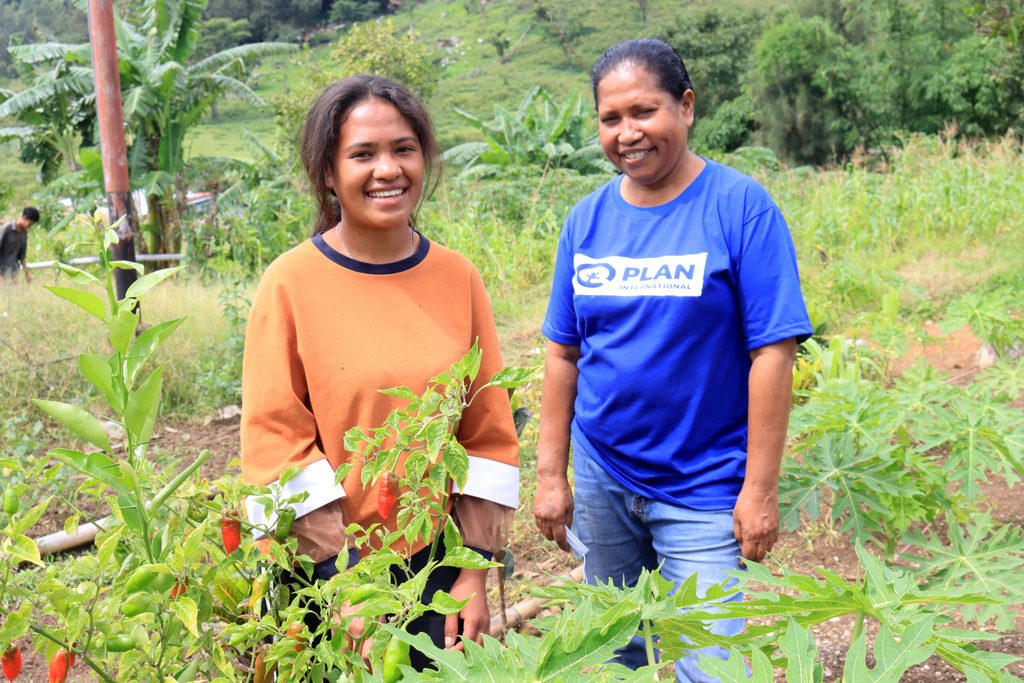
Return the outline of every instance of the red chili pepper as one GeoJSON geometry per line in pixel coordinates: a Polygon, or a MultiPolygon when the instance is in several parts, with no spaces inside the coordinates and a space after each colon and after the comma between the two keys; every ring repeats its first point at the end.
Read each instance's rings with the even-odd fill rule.
{"type": "Polygon", "coordinates": [[[14,681],[20,673],[22,666],[22,656],[19,649],[12,644],[3,654],[0,660],[0,666],[4,675],[8,681],[14,681]]]}
{"type": "Polygon", "coordinates": [[[69,669],[74,666],[73,655],[64,649],[59,649],[51,661],[49,666],[48,677],[48,683],[65,683],[69,669]]]}
{"type": "Polygon", "coordinates": [[[225,553],[229,555],[239,547],[241,538],[241,524],[239,520],[233,517],[227,516],[223,516],[221,522],[222,542],[225,553]]]}
{"type": "Polygon", "coordinates": [[[379,516],[383,519],[389,518],[396,502],[397,477],[389,471],[384,473],[380,480],[378,495],[377,508],[379,516]]]}
{"type": "Polygon", "coordinates": [[[180,595],[184,595],[188,588],[188,579],[182,579],[176,583],[170,590],[170,595],[172,599],[176,599],[180,595]]]}

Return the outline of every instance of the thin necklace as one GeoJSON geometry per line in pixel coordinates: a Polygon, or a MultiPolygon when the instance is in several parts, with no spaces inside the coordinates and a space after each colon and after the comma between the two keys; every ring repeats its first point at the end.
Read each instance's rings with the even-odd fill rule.
{"type": "MultiPolygon", "coordinates": [[[[359,260],[354,257],[343,239],[341,228],[341,222],[339,221],[334,228],[345,256],[354,260],[359,260]]],[[[409,236],[408,255],[398,260],[403,260],[413,255],[414,251],[415,232],[412,226],[408,226],[409,236]]]]}

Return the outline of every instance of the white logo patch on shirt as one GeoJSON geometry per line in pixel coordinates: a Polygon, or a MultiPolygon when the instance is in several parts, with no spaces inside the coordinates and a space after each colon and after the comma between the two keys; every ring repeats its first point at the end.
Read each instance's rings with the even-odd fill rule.
{"type": "Polygon", "coordinates": [[[702,295],[707,252],[695,254],[640,258],[613,256],[597,259],[578,253],[574,255],[574,270],[573,286],[576,296],[657,296],[698,297],[702,295]]]}

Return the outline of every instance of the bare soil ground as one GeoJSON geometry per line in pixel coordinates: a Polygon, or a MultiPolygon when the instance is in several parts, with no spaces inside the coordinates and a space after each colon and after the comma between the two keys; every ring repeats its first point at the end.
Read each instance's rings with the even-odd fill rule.
{"type": "MultiPolygon", "coordinates": [[[[527,595],[530,586],[567,573],[579,563],[536,533],[531,520],[532,498],[528,494],[523,501],[513,530],[511,546],[516,562],[515,574],[505,587],[506,604],[510,606],[527,595]]],[[[239,421],[237,417],[213,418],[202,421],[165,420],[158,442],[160,449],[185,457],[192,457],[205,447],[215,454],[203,467],[202,473],[205,478],[216,478],[229,469],[231,461],[239,456],[239,421]]],[[[853,545],[842,535],[822,527],[783,534],[774,552],[777,562],[792,570],[808,574],[822,566],[850,579],[858,576],[858,565],[853,545]]],[[[925,326],[927,343],[917,343],[909,354],[897,363],[897,369],[905,369],[922,357],[957,384],[968,384],[976,371],[975,357],[980,343],[965,329],[943,335],[935,324],[925,326]]],[[[815,628],[814,636],[821,655],[826,681],[835,681],[841,676],[853,626],[853,618],[840,618],[815,628]]],[[[999,480],[986,487],[987,499],[993,515],[1000,521],[1024,524],[1024,496],[999,480]]],[[[966,677],[934,657],[907,673],[902,680],[908,683],[940,683],[965,681],[966,677]]],[[[1024,657],[1024,617],[1018,617],[1016,632],[1005,635],[998,640],[983,644],[985,648],[1024,657]]],[[[46,681],[46,664],[34,653],[26,657],[21,681],[46,681]]],[[[36,531],[40,535],[61,529],[68,510],[58,506],[40,521],[36,531]]],[[[492,614],[500,610],[495,571],[491,578],[492,614]]],[[[70,681],[96,680],[79,665],[70,677],[70,681]]],[[[1024,677],[1024,663],[1018,662],[1009,668],[1013,674],[1024,677]]],[[[523,481],[532,481],[533,474],[530,465],[525,465],[523,481]]],[[[100,517],[104,510],[87,510],[100,517]]],[[[24,642],[23,652],[32,651],[24,642]]]]}

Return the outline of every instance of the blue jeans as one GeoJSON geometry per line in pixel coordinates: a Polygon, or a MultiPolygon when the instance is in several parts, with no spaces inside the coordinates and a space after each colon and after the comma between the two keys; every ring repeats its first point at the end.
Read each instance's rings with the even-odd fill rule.
{"type": "MultiPolygon", "coordinates": [[[[740,547],[733,534],[732,510],[707,511],[681,507],[646,498],[627,489],[603,470],[574,439],[573,444],[574,494],[575,507],[573,530],[589,549],[584,559],[584,573],[588,583],[613,581],[617,586],[634,585],[643,569],[654,570],[660,563],[662,576],[678,584],[696,573],[698,589],[701,595],[711,586],[729,579],[725,572],[739,568],[740,547]]],[[[698,654],[726,658],[729,654],[724,648],[712,647],[693,651],[675,663],[677,680],[683,683],[713,683],[719,680],[702,672],[697,665],[698,654]]],[[[643,638],[636,635],[628,645],[616,651],[616,661],[635,670],[648,663],[643,638]]],[[[714,620],[709,625],[714,633],[736,636],[743,628],[743,619],[714,620]]],[[[738,593],[729,600],[739,600],[743,597],[738,593]]]]}

